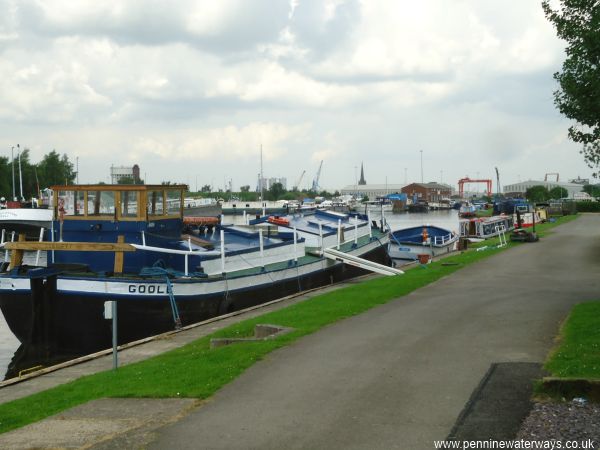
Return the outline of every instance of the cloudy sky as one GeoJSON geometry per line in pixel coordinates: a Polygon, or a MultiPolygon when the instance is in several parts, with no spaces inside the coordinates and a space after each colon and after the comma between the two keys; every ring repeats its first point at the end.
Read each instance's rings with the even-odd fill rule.
{"type": "Polygon", "coordinates": [[[353,183],[362,161],[368,183],[401,183],[421,180],[421,149],[425,181],[442,181],[455,185],[459,177],[495,178],[494,166],[499,168],[502,185],[530,178],[543,179],[545,173],[560,172],[560,180],[591,175],[576,146],[565,138],[569,122],[554,109],[552,93],[557,87],[551,75],[561,67],[564,46],[544,17],[539,0],[363,0],[218,0],[142,1],[0,0],[0,154],[7,156],[16,143],[30,148],[34,162],[53,149],[79,160],[80,182],[107,181],[111,165],[139,165],[148,182],[174,181],[188,183],[192,189],[207,183],[219,188],[231,178],[235,190],[245,183],[255,187],[263,147],[265,177],[286,177],[290,185],[306,170],[303,187],[313,179],[320,161],[324,160],[320,185],[333,190],[353,183]]]}

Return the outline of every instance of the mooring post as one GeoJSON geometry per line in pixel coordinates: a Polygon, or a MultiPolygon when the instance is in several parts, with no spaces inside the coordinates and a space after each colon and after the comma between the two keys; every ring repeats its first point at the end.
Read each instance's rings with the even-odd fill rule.
{"type": "MultiPolygon", "coordinates": [[[[12,250],[10,263],[9,270],[19,266],[22,264],[24,251],[21,249],[16,249],[12,250]]],[[[21,233],[18,238],[18,242],[25,242],[26,238],[25,234],[21,233]]]]}
{"type": "MultiPolygon", "coordinates": [[[[123,271],[124,259],[124,255],[123,251],[115,251],[114,270],[115,273],[122,273],[123,271]]],[[[117,239],[117,243],[121,244],[125,242],[125,238],[124,235],[119,235],[117,239]]]]}

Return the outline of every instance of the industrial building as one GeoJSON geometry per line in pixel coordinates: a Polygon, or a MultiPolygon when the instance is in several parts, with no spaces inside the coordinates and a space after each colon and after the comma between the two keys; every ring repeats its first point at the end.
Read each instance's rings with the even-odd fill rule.
{"type": "Polygon", "coordinates": [[[402,184],[358,184],[346,186],[340,190],[341,195],[351,195],[361,200],[365,195],[372,201],[376,200],[377,197],[381,197],[389,194],[402,192],[400,190],[406,185],[402,184]]]}
{"type": "Polygon", "coordinates": [[[582,192],[584,184],[579,183],[567,182],[540,180],[529,180],[512,184],[504,185],[503,190],[505,197],[523,197],[528,189],[535,186],[543,186],[550,190],[556,187],[561,187],[567,190],[569,198],[574,198],[576,193],[582,192]]]}

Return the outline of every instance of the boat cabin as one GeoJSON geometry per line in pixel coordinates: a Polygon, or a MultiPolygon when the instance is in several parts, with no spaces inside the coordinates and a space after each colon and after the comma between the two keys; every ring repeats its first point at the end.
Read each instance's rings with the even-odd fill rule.
{"type": "Polygon", "coordinates": [[[122,221],[149,221],[179,218],[183,217],[184,194],[187,189],[186,185],[68,185],[51,187],[55,193],[53,205],[56,220],[63,221],[79,220],[122,221]]]}
{"type": "MultiPolygon", "coordinates": [[[[100,185],[77,185],[53,186],[54,196],[53,203],[54,223],[45,240],[53,242],[112,243],[120,242],[172,248],[174,242],[181,239],[184,198],[187,186],[183,185],[100,185]]],[[[95,270],[109,270],[113,263],[113,255],[96,253],[91,257],[88,253],[69,251],[54,251],[52,255],[52,262],[66,264],[83,263],[95,270]]],[[[136,253],[125,255],[125,268],[134,271],[142,265],[151,265],[158,256],[153,258],[136,253]]],[[[169,255],[160,255],[162,259],[169,260],[169,255]]]]}

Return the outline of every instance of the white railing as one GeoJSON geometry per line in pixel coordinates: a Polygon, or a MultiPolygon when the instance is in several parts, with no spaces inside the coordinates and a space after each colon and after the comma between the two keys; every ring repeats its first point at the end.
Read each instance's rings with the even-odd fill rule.
{"type": "Polygon", "coordinates": [[[436,245],[443,245],[447,242],[451,241],[453,237],[453,234],[451,233],[445,236],[434,236],[434,239],[433,244],[436,245]]]}

